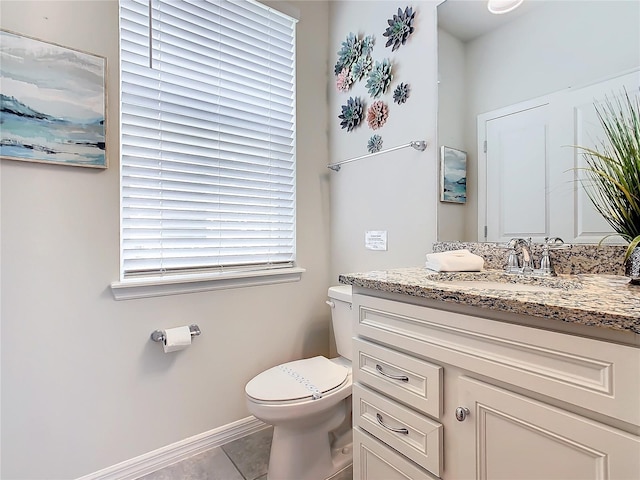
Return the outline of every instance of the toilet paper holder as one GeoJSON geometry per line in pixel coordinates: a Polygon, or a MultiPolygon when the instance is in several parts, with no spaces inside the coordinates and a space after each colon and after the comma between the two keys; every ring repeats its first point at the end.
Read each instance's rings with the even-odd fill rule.
{"type": "MultiPolygon", "coordinates": [[[[155,342],[164,342],[165,338],[165,333],[161,330],[156,330],[151,333],[151,339],[155,342]]],[[[190,333],[192,338],[201,334],[201,330],[197,324],[193,324],[189,326],[190,333]]]]}

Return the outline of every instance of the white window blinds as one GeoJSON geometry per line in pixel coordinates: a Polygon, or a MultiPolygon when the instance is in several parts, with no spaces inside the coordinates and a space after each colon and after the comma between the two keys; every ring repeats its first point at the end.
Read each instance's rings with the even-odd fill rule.
{"type": "Polygon", "coordinates": [[[295,258],[295,20],[261,4],[246,0],[120,0],[121,135],[121,277],[201,271],[275,268],[293,265],[295,258]]]}

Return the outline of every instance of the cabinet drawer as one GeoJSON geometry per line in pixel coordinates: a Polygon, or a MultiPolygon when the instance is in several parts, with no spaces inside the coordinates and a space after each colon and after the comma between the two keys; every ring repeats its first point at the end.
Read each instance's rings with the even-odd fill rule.
{"type": "Polygon", "coordinates": [[[356,383],[353,387],[353,412],[354,424],[361,428],[404,455],[427,470],[438,476],[441,474],[442,464],[443,429],[442,425],[426,417],[415,412],[409,408],[392,401],[381,395],[356,383]]]}
{"type": "Polygon", "coordinates": [[[354,428],[353,435],[353,480],[435,480],[438,478],[431,475],[394,451],[358,428],[354,428]]]}
{"type": "Polygon", "coordinates": [[[360,339],[354,339],[354,354],[353,369],[354,381],[370,386],[402,402],[428,414],[436,418],[440,418],[442,414],[442,367],[433,364],[421,359],[360,339]]]}
{"type": "Polygon", "coordinates": [[[426,359],[476,373],[627,422],[633,425],[640,425],[640,409],[637,402],[640,397],[640,349],[572,335],[373,297],[356,293],[353,298],[355,334],[411,353],[426,359]]]}

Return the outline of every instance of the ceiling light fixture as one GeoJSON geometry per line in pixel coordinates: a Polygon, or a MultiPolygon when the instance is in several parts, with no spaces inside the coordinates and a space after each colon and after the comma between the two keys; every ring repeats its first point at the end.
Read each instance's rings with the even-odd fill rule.
{"type": "Polygon", "coordinates": [[[488,0],[487,5],[489,12],[496,14],[504,14],[512,11],[519,7],[523,2],[525,0],[488,0]]]}

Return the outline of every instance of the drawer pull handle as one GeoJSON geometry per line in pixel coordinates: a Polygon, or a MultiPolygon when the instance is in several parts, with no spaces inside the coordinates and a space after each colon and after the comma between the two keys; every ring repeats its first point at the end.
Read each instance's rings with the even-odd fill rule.
{"type": "Polygon", "coordinates": [[[382,416],[378,413],[377,412],[376,416],[378,423],[383,427],[395,433],[399,433],[407,435],[409,434],[409,432],[407,428],[397,428],[391,427],[387,425],[383,422],[382,416]]]}
{"type": "Polygon", "coordinates": [[[393,375],[385,373],[382,368],[379,364],[376,364],[376,370],[382,375],[392,379],[401,381],[406,382],[410,381],[408,377],[403,375],[393,375]]]}

